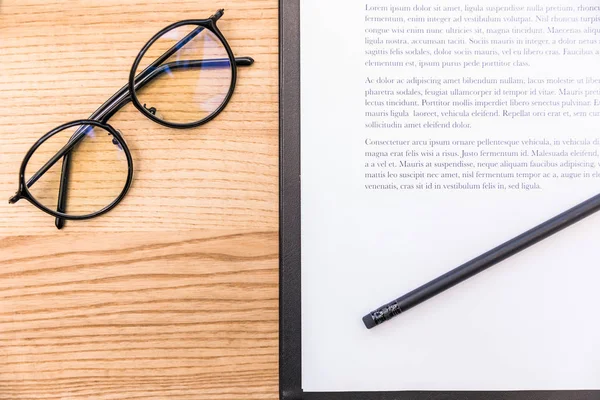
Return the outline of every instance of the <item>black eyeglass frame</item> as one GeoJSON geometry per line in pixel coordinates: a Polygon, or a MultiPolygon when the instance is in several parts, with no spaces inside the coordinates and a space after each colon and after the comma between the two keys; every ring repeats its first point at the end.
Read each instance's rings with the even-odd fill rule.
{"type": "Polygon", "coordinates": [[[9,201],[12,205],[23,198],[42,211],[56,218],[55,224],[58,229],[62,229],[65,220],[85,220],[97,217],[108,212],[121,202],[131,187],[133,180],[133,157],[121,133],[108,124],[108,120],[130,101],[145,116],[158,124],[175,129],[186,129],[200,126],[212,120],[226,107],[234,93],[237,77],[237,66],[250,66],[255,61],[249,57],[235,57],[231,48],[216,24],[225,11],[221,9],[207,19],[197,20],[184,20],[171,24],[154,35],[142,48],[135,59],[130,72],[128,83],[101,105],[88,119],[72,121],[55,128],[40,138],[29,150],[22,161],[19,173],[19,190],[9,201]],[[212,113],[197,121],[190,123],[172,123],[159,118],[149,109],[142,105],[136,95],[136,91],[169,69],[193,66],[201,67],[221,63],[225,60],[205,60],[178,62],[162,65],[168,58],[191,40],[204,29],[208,29],[220,40],[228,55],[228,62],[231,69],[231,78],[230,87],[222,103],[212,113]],[[81,130],[89,126],[95,126],[106,130],[113,138],[113,143],[121,147],[126,156],[128,164],[128,175],[122,192],[107,206],[95,212],[84,215],[76,215],[66,214],[66,206],[67,188],[71,153],[78,141],[86,135],[81,130]],[[62,157],[63,158],[57,210],[55,211],[41,204],[28,189],[62,157]],[[27,164],[36,150],[48,139],[63,130],[81,125],[66,145],[58,152],[26,182],[25,177],[27,164]],[[135,72],[148,49],[167,32],[184,25],[196,25],[197,27],[136,76],[135,72]]]}
{"type": "MultiPolygon", "coordinates": [[[[237,75],[236,60],[230,47],[216,25],[216,19],[210,19],[204,20],[185,20],[178,22],[166,27],[153,36],[140,51],[135,59],[130,72],[128,84],[128,90],[133,95],[131,100],[134,106],[147,117],[153,121],[168,127],[180,129],[184,129],[196,127],[204,124],[215,118],[226,106],[230,100],[233,94],[237,79],[237,75]],[[151,46],[166,33],[174,29],[185,25],[197,25],[214,33],[218,39],[222,42],[229,58],[232,74],[230,86],[229,90],[220,106],[209,115],[198,121],[190,123],[174,123],[165,121],[159,118],[145,107],[141,103],[135,94],[136,92],[135,82],[137,69],[144,55],[151,46]]],[[[187,42],[190,35],[194,36],[199,33],[194,30],[174,46],[182,48],[187,42]]],[[[160,57],[147,68],[154,66],[157,61],[161,61],[158,65],[163,64],[160,57]]],[[[141,75],[147,70],[146,69],[140,73],[141,75]]]]}
{"type": "MultiPolygon", "coordinates": [[[[77,120],[69,122],[55,128],[40,138],[30,149],[26,154],[21,165],[19,173],[20,188],[18,193],[9,201],[12,204],[21,199],[26,199],[33,205],[42,211],[59,218],[71,220],[82,220],[94,217],[87,215],[80,216],[65,214],[59,211],[52,210],[40,203],[30,192],[25,180],[26,166],[29,161],[35,152],[44,142],[60,132],[64,130],[78,125],[85,126],[95,126],[106,130],[121,147],[127,159],[128,167],[128,173],[125,185],[122,191],[110,204],[96,212],[92,216],[99,216],[113,209],[124,197],[128,191],[133,181],[133,161],[131,153],[125,141],[120,133],[110,125],[94,120],[88,119],[84,120],[77,120]]],[[[69,142],[65,147],[69,146],[74,147],[74,143],[69,142]]]]}

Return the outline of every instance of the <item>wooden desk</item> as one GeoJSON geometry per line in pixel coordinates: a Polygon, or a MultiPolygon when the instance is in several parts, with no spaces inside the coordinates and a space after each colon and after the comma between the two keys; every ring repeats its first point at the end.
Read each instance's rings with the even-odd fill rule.
{"type": "Polygon", "coordinates": [[[277,0],[225,0],[219,3],[200,0],[88,1],[0,0],[0,216],[0,400],[46,399],[277,399],[278,361],[278,115],[277,0]],[[85,118],[126,82],[131,64],[146,40],[166,25],[183,19],[208,17],[221,7],[227,10],[218,24],[237,56],[254,56],[256,64],[240,70],[234,99],[220,116],[203,127],[187,130],[166,129],[150,121],[129,104],[109,122],[124,134],[133,154],[136,180],[124,201],[108,214],[90,221],[70,222],[62,232],[55,229],[53,219],[24,201],[10,206],[6,201],[17,190],[19,164],[28,149],[42,134],[67,121],[85,118]]]}

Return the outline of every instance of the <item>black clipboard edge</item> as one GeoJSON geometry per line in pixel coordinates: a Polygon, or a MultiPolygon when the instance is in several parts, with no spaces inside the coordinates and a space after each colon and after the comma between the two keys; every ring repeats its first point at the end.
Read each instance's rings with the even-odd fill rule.
{"type": "Polygon", "coordinates": [[[279,68],[280,96],[279,100],[280,158],[280,202],[279,206],[280,242],[280,313],[279,352],[280,398],[286,400],[302,400],[301,357],[301,262],[300,179],[300,7],[300,0],[279,0],[279,68]]]}
{"type": "Polygon", "coordinates": [[[478,391],[426,392],[414,392],[407,391],[403,392],[329,392],[325,393],[309,392],[304,393],[303,399],[306,400],[596,400],[600,399],[600,392],[596,391],[516,391],[512,392],[504,391],[490,392],[478,391]]]}
{"type": "Polygon", "coordinates": [[[280,186],[279,206],[280,242],[280,286],[279,379],[281,400],[600,400],[600,391],[471,391],[367,392],[302,392],[301,308],[301,123],[300,108],[301,104],[300,87],[300,0],[279,0],[279,82],[280,186]]]}

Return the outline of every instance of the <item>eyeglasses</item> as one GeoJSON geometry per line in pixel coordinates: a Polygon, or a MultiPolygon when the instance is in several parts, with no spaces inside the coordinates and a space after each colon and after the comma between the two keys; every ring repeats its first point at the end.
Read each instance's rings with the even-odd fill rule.
{"type": "Polygon", "coordinates": [[[47,133],[32,146],[23,159],[19,174],[19,190],[9,201],[12,205],[23,198],[42,211],[55,217],[56,228],[63,229],[66,220],[86,220],[102,215],[114,208],[126,195],[133,181],[133,162],[131,153],[121,133],[108,124],[109,119],[130,101],[144,115],[153,121],[168,127],[182,129],[200,126],[215,118],[226,106],[234,92],[238,66],[250,66],[255,61],[249,57],[234,57],[232,50],[215,24],[225,12],[221,9],[206,20],[184,20],[166,27],[151,38],[137,55],[130,71],[128,83],[111,97],[87,119],[77,120],[61,125],[47,133]]]}

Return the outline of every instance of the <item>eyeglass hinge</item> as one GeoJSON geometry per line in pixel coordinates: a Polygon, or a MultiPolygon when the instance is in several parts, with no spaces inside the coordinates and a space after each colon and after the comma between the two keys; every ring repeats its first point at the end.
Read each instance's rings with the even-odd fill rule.
{"type": "Polygon", "coordinates": [[[210,17],[208,18],[216,22],[218,20],[222,17],[224,13],[224,9],[219,9],[217,12],[210,17]]]}
{"type": "Polygon", "coordinates": [[[14,196],[9,199],[9,204],[14,204],[16,203],[24,197],[20,191],[14,195],[14,196]]]}

